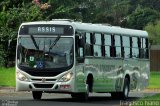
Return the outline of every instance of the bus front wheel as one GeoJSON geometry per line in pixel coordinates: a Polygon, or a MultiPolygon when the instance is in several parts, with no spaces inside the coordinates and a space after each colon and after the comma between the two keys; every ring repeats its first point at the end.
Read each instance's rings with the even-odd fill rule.
{"type": "Polygon", "coordinates": [[[32,93],[33,99],[37,100],[41,99],[42,95],[42,91],[32,91],[32,93]]]}
{"type": "Polygon", "coordinates": [[[122,99],[127,99],[129,94],[130,88],[130,83],[128,78],[125,78],[124,83],[123,90],[121,96],[122,94],[122,99]]]}
{"type": "Polygon", "coordinates": [[[85,101],[87,101],[89,97],[89,91],[90,87],[89,89],[89,84],[86,84],[86,92],[80,93],[72,93],[71,96],[72,98],[76,98],[81,99],[85,101]]]}

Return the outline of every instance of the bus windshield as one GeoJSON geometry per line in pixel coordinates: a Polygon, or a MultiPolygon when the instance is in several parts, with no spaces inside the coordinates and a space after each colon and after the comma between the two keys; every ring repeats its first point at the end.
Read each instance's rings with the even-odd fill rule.
{"type": "Polygon", "coordinates": [[[62,68],[71,66],[73,63],[73,38],[63,38],[59,36],[57,37],[39,37],[29,36],[27,37],[20,37],[18,41],[17,58],[17,62],[18,66],[30,68],[44,69],[49,68],[47,69],[54,68],[62,68]]]}

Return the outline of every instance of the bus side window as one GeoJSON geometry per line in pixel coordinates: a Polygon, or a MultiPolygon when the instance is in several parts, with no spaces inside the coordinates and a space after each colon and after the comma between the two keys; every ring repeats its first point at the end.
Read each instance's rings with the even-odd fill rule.
{"type": "Polygon", "coordinates": [[[148,49],[148,39],[146,38],[141,38],[141,51],[140,55],[141,53],[141,58],[148,59],[149,55],[148,52],[149,54],[148,49]]]}
{"type": "Polygon", "coordinates": [[[101,42],[102,38],[101,40],[101,34],[99,33],[95,33],[94,38],[95,36],[95,42],[93,46],[94,48],[94,56],[99,57],[103,56],[102,55],[102,49],[101,51],[102,47],[101,49],[102,41],[101,42]]]}
{"type": "Polygon", "coordinates": [[[125,58],[130,58],[131,53],[130,52],[130,38],[128,36],[124,36],[122,37],[123,43],[124,55],[123,53],[124,57],[125,58]]]}
{"type": "Polygon", "coordinates": [[[132,37],[132,57],[135,58],[139,58],[139,46],[140,46],[138,42],[139,42],[137,37],[132,37]]]}
{"type": "Polygon", "coordinates": [[[115,35],[115,45],[116,53],[116,57],[121,58],[122,57],[121,48],[121,36],[117,35],[115,35]]]}
{"type": "Polygon", "coordinates": [[[104,34],[104,38],[105,52],[105,57],[110,57],[110,53],[111,39],[111,35],[109,34],[104,34]]]}
{"type": "Polygon", "coordinates": [[[86,39],[85,44],[85,55],[87,56],[91,56],[92,55],[91,44],[91,33],[88,33],[88,31],[85,35],[85,41],[86,39]]]}

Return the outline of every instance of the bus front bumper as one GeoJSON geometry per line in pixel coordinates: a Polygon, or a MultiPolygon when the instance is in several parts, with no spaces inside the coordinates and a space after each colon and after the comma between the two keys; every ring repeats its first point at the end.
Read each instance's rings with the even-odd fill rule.
{"type": "Polygon", "coordinates": [[[72,85],[71,82],[31,82],[21,81],[17,79],[16,82],[16,91],[37,91],[52,92],[67,92],[65,93],[69,92],[67,93],[71,92],[74,92],[72,88],[74,87],[70,85],[72,85]]]}

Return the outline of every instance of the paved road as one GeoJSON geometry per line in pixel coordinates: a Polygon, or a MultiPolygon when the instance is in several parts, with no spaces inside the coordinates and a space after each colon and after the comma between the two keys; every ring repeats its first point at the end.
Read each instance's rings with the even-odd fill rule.
{"type": "MultiPolygon", "coordinates": [[[[30,92],[16,92],[11,90],[7,90],[5,91],[0,91],[0,106],[119,106],[125,101],[116,100],[112,100],[112,97],[111,99],[110,94],[102,94],[92,93],[90,96],[89,100],[86,102],[80,100],[74,99],[72,99],[70,95],[66,94],[54,94],[56,93],[48,94],[44,93],[41,100],[36,101],[32,99],[32,96],[30,92]]],[[[129,98],[127,101],[134,101],[142,97],[146,96],[150,96],[156,94],[154,93],[138,92],[140,93],[130,93],[129,98]]]]}

